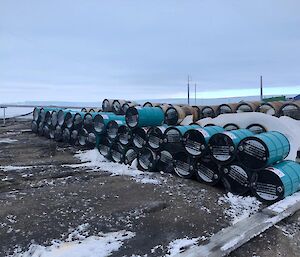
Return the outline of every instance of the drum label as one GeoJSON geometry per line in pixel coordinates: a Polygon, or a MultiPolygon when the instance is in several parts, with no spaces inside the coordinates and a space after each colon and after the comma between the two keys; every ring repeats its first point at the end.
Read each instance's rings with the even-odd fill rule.
{"type": "Polygon", "coordinates": [[[213,181],[214,175],[215,174],[213,170],[210,169],[202,164],[201,163],[199,167],[198,165],[197,172],[201,179],[203,179],[203,181],[210,183],[213,181]]]}
{"type": "Polygon", "coordinates": [[[194,141],[187,139],[185,146],[187,151],[191,154],[193,155],[197,155],[201,154],[200,148],[201,150],[201,144],[195,141],[194,141]]]}
{"type": "Polygon", "coordinates": [[[259,142],[255,140],[246,140],[244,144],[244,153],[245,153],[259,160],[264,160],[264,159],[266,156],[266,150],[264,146],[259,142]]]}
{"type": "Polygon", "coordinates": [[[272,172],[278,176],[280,178],[281,178],[286,175],[281,171],[280,170],[273,167],[269,167],[265,169],[268,170],[272,172]]]}
{"type": "Polygon", "coordinates": [[[170,163],[171,165],[172,161],[172,156],[169,154],[163,151],[161,153],[160,161],[167,164],[170,163]]]}
{"type": "Polygon", "coordinates": [[[271,201],[271,200],[275,200],[279,197],[276,194],[276,185],[264,183],[258,182],[256,184],[256,191],[257,195],[258,195],[263,199],[271,201]]]}
{"type": "Polygon", "coordinates": [[[137,156],[137,153],[133,150],[128,150],[126,154],[126,157],[129,162],[133,161],[137,156]]]}
{"type": "Polygon", "coordinates": [[[189,172],[189,164],[185,162],[181,161],[177,161],[175,169],[180,175],[187,175],[191,174],[189,172]]]}
{"type": "Polygon", "coordinates": [[[214,158],[220,161],[226,161],[230,159],[231,158],[230,151],[230,147],[228,146],[213,146],[212,152],[214,157],[216,157],[214,158]]]}
{"type": "Polygon", "coordinates": [[[136,146],[141,147],[143,146],[145,141],[141,136],[137,135],[136,135],[134,139],[136,146]]]}
{"type": "Polygon", "coordinates": [[[230,177],[237,182],[242,185],[248,184],[248,176],[246,172],[240,167],[236,165],[232,165],[231,167],[230,165],[229,175],[228,173],[229,177],[230,177]]]}
{"type": "Polygon", "coordinates": [[[169,143],[173,143],[180,142],[180,137],[179,132],[175,130],[176,131],[169,131],[167,134],[167,139],[169,143]]]}
{"type": "Polygon", "coordinates": [[[156,148],[159,147],[160,138],[156,137],[158,136],[153,136],[153,135],[149,137],[149,143],[152,147],[156,148]]]}

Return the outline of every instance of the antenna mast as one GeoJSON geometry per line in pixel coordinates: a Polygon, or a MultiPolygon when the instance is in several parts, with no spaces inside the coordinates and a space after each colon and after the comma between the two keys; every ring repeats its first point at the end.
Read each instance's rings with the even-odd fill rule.
{"type": "Polygon", "coordinates": [[[263,85],[262,76],[260,76],[260,100],[263,101],[263,85]]]}
{"type": "Polygon", "coordinates": [[[188,95],[188,106],[190,103],[190,87],[189,86],[190,78],[188,74],[188,80],[187,89],[188,93],[187,91],[188,95]]]}

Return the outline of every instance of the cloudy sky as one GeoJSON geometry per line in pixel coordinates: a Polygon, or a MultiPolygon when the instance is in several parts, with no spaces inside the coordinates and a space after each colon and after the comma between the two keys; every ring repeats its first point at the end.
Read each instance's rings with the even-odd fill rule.
{"type": "Polygon", "coordinates": [[[193,80],[192,84],[197,83],[198,97],[221,97],[258,94],[259,76],[263,75],[266,93],[300,93],[300,0],[253,0],[249,1],[227,0],[142,1],[112,0],[29,0],[25,1],[13,0],[0,0],[0,102],[36,100],[95,101],[108,97],[113,98],[139,99],[156,98],[185,97],[187,77],[189,73],[193,80]]]}

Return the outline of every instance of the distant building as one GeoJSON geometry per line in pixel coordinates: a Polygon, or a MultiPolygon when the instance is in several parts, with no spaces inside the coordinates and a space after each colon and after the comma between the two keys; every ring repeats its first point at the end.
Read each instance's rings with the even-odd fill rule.
{"type": "Polygon", "coordinates": [[[268,102],[281,101],[285,101],[286,99],[286,97],[284,96],[274,96],[276,97],[264,98],[263,100],[264,102],[268,102]]]}

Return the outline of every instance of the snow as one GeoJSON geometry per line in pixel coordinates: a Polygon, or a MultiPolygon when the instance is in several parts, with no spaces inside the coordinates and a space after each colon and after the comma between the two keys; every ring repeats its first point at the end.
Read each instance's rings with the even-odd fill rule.
{"type": "Polygon", "coordinates": [[[136,159],[130,166],[123,164],[114,163],[109,161],[102,156],[97,149],[92,149],[94,150],[78,151],[74,156],[79,159],[83,163],[77,164],[72,164],[70,165],[66,164],[62,166],[77,168],[78,167],[88,167],[92,169],[92,170],[96,170],[100,169],[103,171],[111,172],[111,176],[119,176],[124,175],[132,177],[136,181],[140,183],[147,184],[155,184],[157,185],[162,183],[158,178],[152,178],[155,174],[148,172],[144,172],[137,170],[136,165],[136,159]]]}
{"type": "Polygon", "coordinates": [[[300,202],[300,192],[297,192],[290,196],[289,196],[282,200],[276,203],[275,203],[267,208],[267,209],[277,213],[278,214],[286,210],[290,207],[300,202]]]}
{"type": "Polygon", "coordinates": [[[249,217],[253,214],[259,211],[260,206],[261,202],[259,201],[254,197],[246,196],[248,197],[238,196],[231,193],[227,193],[227,195],[223,195],[225,196],[219,198],[218,203],[218,204],[222,204],[226,203],[230,205],[229,209],[225,209],[224,212],[225,215],[230,217],[231,219],[231,223],[234,224],[244,219],[249,217]]]}
{"type": "Polygon", "coordinates": [[[19,141],[15,139],[6,138],[2,138],[1,140],[0,138],[0,143],[9,143],[7,144],[13,143],[19,141]]]}
{"type": "Polygon", "coordinates": [[[83,224],[74,231],[67,236],[67,239],[63,241],[59,240],[53,240],[51,245],[47,246],[39,245],[35,244],[31,244],[28,250],[24,252],[20,252],[20,249],[16,250],[12,256],[15,257],[80,257],[103,257],[110,256],[114,252],[118,251],[125,241],[135,236],[135,233],[128,231],[122,231],[106,233],[100,233],[95,236],[88,236],[86,229],[88,228],[88,224],[83,224]]]}
{"type": "Polygon", "coordinates": [[[199,240],[199,238],[192,238],[190,239],[186,237],[186,238],[181,239],[177,239],[169,243],[168,250],[168,254],[164,256],[167,257],[171,257],[175,256],[183,251],[187,248],[192,248],[196,245],[199,240]]]}
{"type": "Polygon", "coordinates": [[[266,128],[267,131],[276,131],[280,132],[285,135],[288,139],[291,147],[290,152],[286,159],[296,161],[297,152],[300,148],[300,138],[299,133],[300,125],[300,121],[291,118],[286,116],[283,116],[279,118],[269,115],[262,113],[250,112],[248,113],[244,113],[222,114],[215,118],[207,118],[197,121],[198,125],[204,126],[211,123],[219,126],[223,126],[229,123],[233,123],[237,125],[241,128],[245,128],[252,124],[259,124],[266,128]]]}
{"type": "Polygon", "coordinates": [[[5,171],[20,170],[29,169],[34,167],[36,166],[14,166],[8,165],[6,166],[0,166],[0,170],[5,171]]]}

